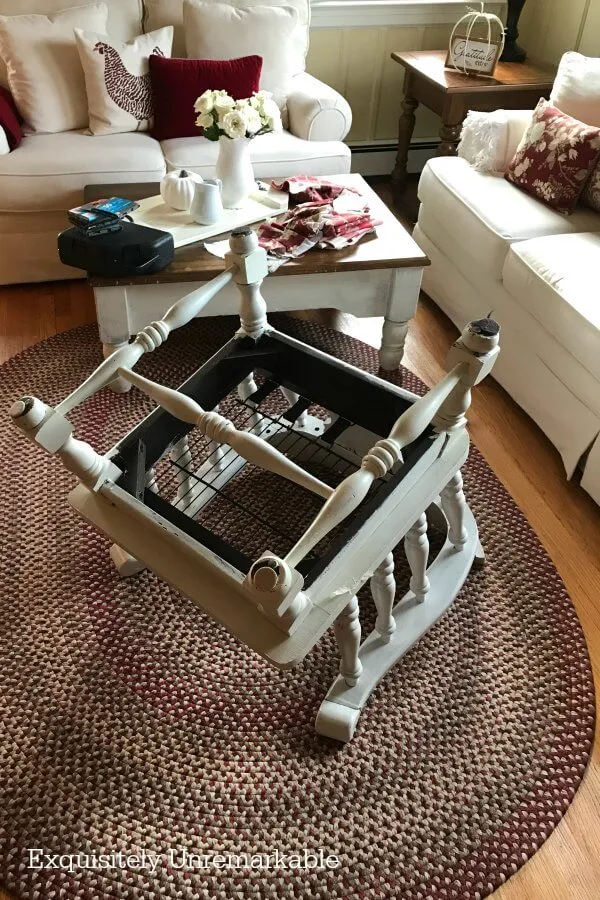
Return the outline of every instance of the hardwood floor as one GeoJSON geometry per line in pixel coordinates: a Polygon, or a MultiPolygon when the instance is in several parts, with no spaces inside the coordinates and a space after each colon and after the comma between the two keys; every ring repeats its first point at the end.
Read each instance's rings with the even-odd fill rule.
{"type": "MultiPolygon", "coordinates": [[[[489,379],[476,389],[469,417],[471,437],[531,523],[564,579],[586,633],[596,681],[600,683],[600,510],[577,484],[566,482],[560,457],[539,430],[496,383],[489,379]]],[[[597,900],[600,892],[600,752],[597,741],[592,759],[580,791],[562,822],[537,854],[509,882],[495,893],[496,900],[597,900]]],[[[61,330],[95,320],[91,290],[82,282],[0,288],[0,361],[61,330]]],[[[405,364],[430,385],[443,374],[441,364],[456,332],[447,318],[424,296],[409,333],[405,364]]],[[[381,324],[377,319],[360,320],[328,310],[324,313],[302,313],[372,344],[379,343],[381,324]]]]}

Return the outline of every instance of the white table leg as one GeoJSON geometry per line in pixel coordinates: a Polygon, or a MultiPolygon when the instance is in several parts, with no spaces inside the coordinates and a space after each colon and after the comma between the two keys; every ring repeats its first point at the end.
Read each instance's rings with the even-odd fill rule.
{"type": "Polygon", "coordinates": [[[386,371],[392,371],[398,368],[402,360],[408,331],[408,321],[400,322],[395,322],[385,317],[382,332],[382,341],[379,356],[380,367],[386,371]]]}
{"type": "MultiPolygon", "coordinates": [[[[108,387],[116,393],[126,393],[130,390],[132,385],[124,379],[120,377],[117,377],[109,383],[108,387]]],[[[105,359],[123,346],[129,342],[122,342],[113,344],[103,343],[102,346],[103,354],[105,359]]]]}
{"type": "MultiPolygon", "coordinates": [[[[99,332],[104,358],[109,356],[129,341],[131,334],[130,330],[126,287],[94,287],[94,295],[99,332]]],[[[121,378],[116,378],[108,386],[117,393],[125,393],[131,389],[131,384],[121,378]]]]}
{"type": "Polygon", "coordinates": [[[410,268],[390,270],[387,304],[382,334],[382,340],[379,358],[381,368],[387,371],[395,370],[401,364],[408,329],[409,321],[416,313],[422,278],[422,268],[410,268]]]}

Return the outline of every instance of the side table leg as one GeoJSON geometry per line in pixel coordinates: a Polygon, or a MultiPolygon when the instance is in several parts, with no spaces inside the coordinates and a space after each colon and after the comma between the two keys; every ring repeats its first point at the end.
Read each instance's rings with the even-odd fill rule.
{"type": "Polygon", "coordinates": [[[439,134],[441,141],[436,154],[438,156],[452,156],[457,154],[457,148],[462,127],[462,123],[454,125],[443,124],[440,130],[439,134]]]}
{"type": "Polygon", "coordinates": [[[406,184],[407,174],[408,154],[416,120],[415,112],[419,104],[417,100],[407,94],[402,103],[402,114],[399,119],[398,130],[398,147],[395,165],[392,175],[392,182],[396,199],[400,196],[406,184]]]}
{"type": "MultiPolygon", "coordinates": [[[[131,388],[131,383],[120,377],[117,377],[108,384],[109,388],[116,393],[127,393],[131,388]]],[[[121,342],[119,343],[111,344],[103,343],[102,347],[103,353],[105,359],[129,342],[121,342]]]]}

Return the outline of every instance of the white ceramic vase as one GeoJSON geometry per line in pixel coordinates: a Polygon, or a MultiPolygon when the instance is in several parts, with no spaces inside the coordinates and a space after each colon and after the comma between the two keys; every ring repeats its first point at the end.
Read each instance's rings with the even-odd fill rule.
{"type": "Polygon", "coordinates": [[[216,167],[216,175],[222,182],[221,198],[224,208],[235,209],[240,208],[253,190],[255,183],[253,169],[250,157],[250,139],[246,138],[231,139],[222,135],[219,139],[219,150],[216,167]]]}

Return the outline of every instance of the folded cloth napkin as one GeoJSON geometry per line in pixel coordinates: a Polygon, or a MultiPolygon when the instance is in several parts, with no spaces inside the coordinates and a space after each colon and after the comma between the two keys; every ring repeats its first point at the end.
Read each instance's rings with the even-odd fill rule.
{"type": "Polygon", "coordinates": [[[317,203],[326,203],[335,199],[345,192],[352,193],[360,196],[358,191],[353,188],[323,180],[317,176],[307,176],[290,177],[280,181],[272,181],[272,187],[290,194],[289,209],[308,202],[317,203]]]}
{"type": "Polygon", "coordinates": [[[355,189],[324,181],[313,176],[299,176],[279,182],[273,182],[273,187],[290,192],[290,210],[281,217],[267,221],[260,226],[258,233],[259,244],[267,251],[269,270],[274,271],[287,260],[301,256],[313,247],[334,249],[338,250],[356,243],[367,234],[372,233],[381,222],[370,215],[367,201],[355,189]]]}

